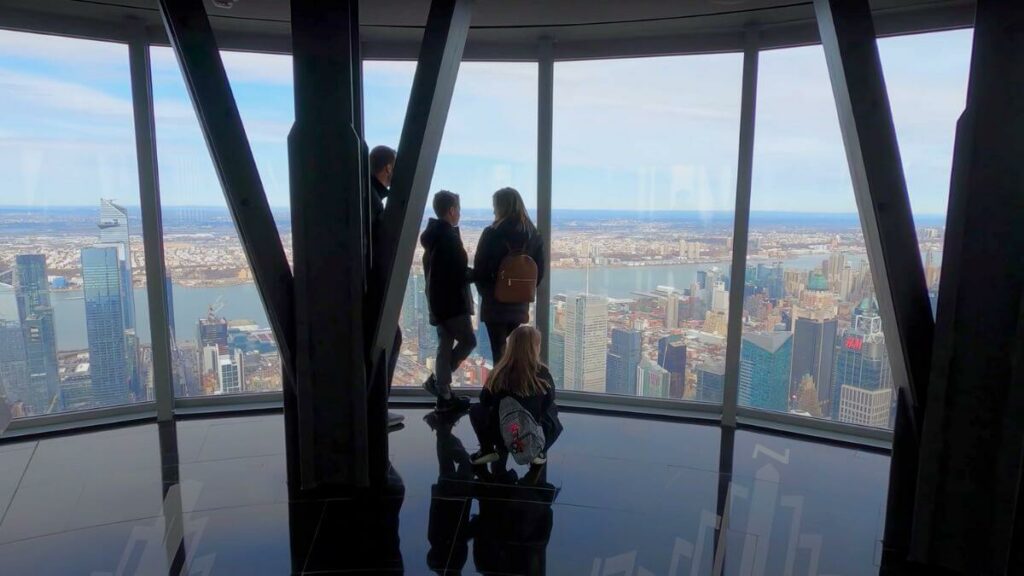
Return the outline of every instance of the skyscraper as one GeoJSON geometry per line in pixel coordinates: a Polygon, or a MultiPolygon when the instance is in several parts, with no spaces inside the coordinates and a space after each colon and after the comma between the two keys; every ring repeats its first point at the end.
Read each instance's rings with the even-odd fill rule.
{"type": "Polygon", "coordinates": [[[684,342],[677,337],[669,336],[661,338],[658,342],[658,364],[667,370],[670,375],[670,385],[668,397],[675,399],[683,399],[685,391],[687,349],[684,342]]]}
{"type": "Polygon", "coordinates": [[[126,343],[124,317],[124,299],[119,248],[115,245],[97,245],[81,251],[91,383],[93,400],[99,407],[127,403],[129,399],[129,364],[126,360],[126,343]]]}
{"type": "Polygon", "coordinates": [[[568,298],[566,306],[565,323],[565,388],[571,390],[594,392],[605,392],[607,333],[607,298],[588,294],[578,294],[568,298]]]}
{"type": "Polygon", "coordinates": [[[888,426],[892,404],[892,378],[876,303],[867,297],[858,307],[851,327],[844,331],[836,353],[831,403],[832,418],[842,422],[883,427],[888,426]]]}
{"type": "Polygon", "coordinates": [[[641,362],[637,369],[637,395],[642,397],[663,398],[669,398],[671,376],[668,371],[649,359],[644,358],[641,362]]]}
{"type": "Polygon", "coordinates": [[[740,354],[739,405],[779,411],[788,411],[790,402],[789,397],[792,348],[792,332],[755,332],[743,334],[740,354]]]}
{"type": "Polygon", "coordinates": [[[216,309],[211,306],[208,310],[206,318],[200,318],[197,323],[197,346],[201,350],[207,346],[211,346],[227,348],[228,344],[228,328],[226,318],[216,316],[216,309]]]}
{"type": "Polygon", "coordinates": [[[613,328],[611,332],[611,344],[608,354],[606,372],[606,387],[608,393],[626,395],[637,395],[637,368],[641,360],[641,333],[634,330],[625,330],[618,328],[613,328]]]}
{"type": "MultiPolygon", "coordinates": [[[[436,330],[430,323],[430,318],[425,289],[425,281],[423,275],[415,274],[410,277],[410,283],[413,287],[415,303],[415,329],[418,343],[417,354],[418,363],[425,365],[429,359],[435,359],[439,342],[436,330]]],[[[498,359],[494,359],[495,365],[498,359]]]]}
{"type": "Polygon", "coordinates": [[[174,313],[173,284],[170,275],[165,275],[165,287],[167,302],[167,313],[168,325],[171,335],[172,343],[176,337],[175,318],[174,313]]]}
{"type": "Polygon", "coordinates": [[[721,403],[723,398],[725,368],[724,363],[718,360],[714,360],[705,363],[698,367],[696,372],[697,376],[697,387],[696,400],[703,402],[721,403]]]}
{"type": "Polygon", "coordinates": [[[219,393],[224,394],[240,393],[243,391],[244,375],[244,361],[242,352],[236,349],[233,355],[228,354],[218,355],[218,369],[219,393]]]}
{"type": "Polygon", "coordinates": [[[665,327],[671,329],[677,328],[679,324],[679,299],[677,293],[670,293],[664,298],[665,318],[665,327]]]}
{"type": "Polygon", "coordinates": [[[9,404],[19,402],[25,403],[27,398],[32,398],[32,393],[29,383],[28,365],[25,352],[25,343],[22,330],[18,323],[0,320],[0,394],[5,396],[9,404]]]}
{"type": "Polygon", "coordinates": [[[118,257],[120,269],[120,280],[122,284],[122,304],[125,329],[135,329],[135,315],[129,230],[128,215],[127,209],[117,204],[111,199],[100,199],[100,217],[98,223],[100,243],[118,246],[118,257]]]}
{"type": "Polygon", "coordinates": [[[822,413],[828,413],[828,406],[831,400],[833,364],[838,321],[834,318],[822,320],[798,317],[794,321],[793,356],[790,383],[790,397],[797,396],[801,391],[801,383],[804,375],[810,375],[818,394],[818,401],[822,408],[822,413]]]}
{"type": "Polygon", "coordinates": [[[54,312],[51,305],[45,255],[39,254],[16,256],[15,292],[24,344],[28,373],[27,393],[30,397],[23,400],[27,408],[34,414],[43,414],[48,412],[59,392],[59,373],[58,369],[54,312]]]}
{"type": "Polygon", "coordinates": [[[564,370],[565,362],[565,336],[564,332],[553,328],[550,333],[549,348],[549,367],[556,388],[561,389],[565,388],[564,370]]]}

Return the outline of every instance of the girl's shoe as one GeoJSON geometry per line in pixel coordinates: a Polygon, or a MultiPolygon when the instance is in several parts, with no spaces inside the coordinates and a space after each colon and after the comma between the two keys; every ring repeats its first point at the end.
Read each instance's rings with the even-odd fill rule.
{"type": "Polygon", "coordinates": [[[470,457],[472,465],[476,466],[489,464],[498,460],[499,456],[497,452],[492,450],[487,452],[482,450],[472,454],[470,457]]]}

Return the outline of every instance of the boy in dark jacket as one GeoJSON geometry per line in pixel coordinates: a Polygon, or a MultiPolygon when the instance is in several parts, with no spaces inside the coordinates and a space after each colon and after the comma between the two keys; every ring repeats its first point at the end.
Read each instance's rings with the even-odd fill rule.
{"type": "Polygon", "coordinates": [[[470,317],[474,312],[470,290],[471,270],[468,266],[468,257],[462,242],[458,227],[461,215],[459,196],[443,190],[434,195],[433,206],[436,217],[430,219],[419,240],[424,249],[423,264],[426,281],[426,292],[431,324],[437,328],[439,342],[434,372],[424,384],[424,388],[437,396],[437,411],[461,411],[469,408],[469,398],[453,396],[451,388],[452,374],[477,345],[470,317]]]}

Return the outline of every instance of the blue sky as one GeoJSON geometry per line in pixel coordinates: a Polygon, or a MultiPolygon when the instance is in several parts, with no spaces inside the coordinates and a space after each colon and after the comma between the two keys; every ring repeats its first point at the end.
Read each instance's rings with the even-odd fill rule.
{"type": "MultiPolygon", "coordinates": [[[[641,210],[730,210],[734,203],[741,55],[722,54],[558,63],[555,68],[554,183],[554,208],[641,210]]],[[[7,177],[0,187],[0,205],[95,205],[102,196],[138,205],[127,51],[123,45],[0,31],[0,168],[7,177]]],[[[752,206],[754,210],[853,212],[855,206],[821,47],[806,47],[761,53],[752,206]]],[[[494,190],[507,184],[520,189],[531,208],[536,205],[536,65],[528,63],[464,63],[460,72],[432,188],[448,188],[460,194],[466,207],[484,208],[494,190]]],[[[917,213],[944,213],[955,122],[964,104],[972,32],[956,31],[880,40],[880,48],[913,206],[917,213]]],[[[224,53],[225,64],[271,205],[288,205],[286,139],[293,117],[291,63],[285,56],[224,53]]],[[[152,49],[161,193],[165,205],[224,205],[221,193],[179,72],[169,48],[152,49]]],[[[414,69],[413,62],[368,62],[365,66],[366,127],[369,142],[397,145],[414,69]]]]}

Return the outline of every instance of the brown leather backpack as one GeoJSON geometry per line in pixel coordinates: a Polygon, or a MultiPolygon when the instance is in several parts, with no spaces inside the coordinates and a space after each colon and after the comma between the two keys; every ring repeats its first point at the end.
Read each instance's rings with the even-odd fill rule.
{"type": "Polygon", "coordinates": [[[535,261],[526,252],[527,242],[521,250],[511,250],[502,260],[498,270],[495,287],[495,300],[501,303],[514,303],[519,304],[535,302],[536,296],[536,291],[538,276],[538,267],[535,261]]]}

